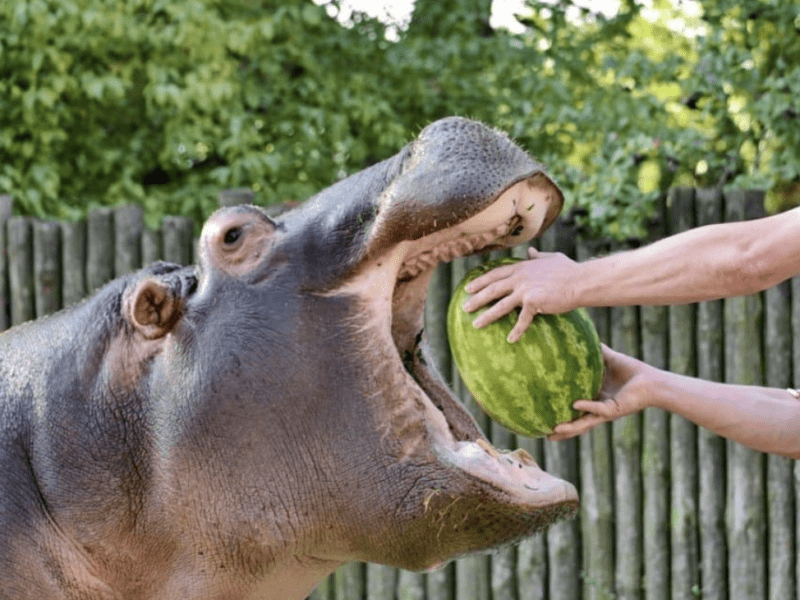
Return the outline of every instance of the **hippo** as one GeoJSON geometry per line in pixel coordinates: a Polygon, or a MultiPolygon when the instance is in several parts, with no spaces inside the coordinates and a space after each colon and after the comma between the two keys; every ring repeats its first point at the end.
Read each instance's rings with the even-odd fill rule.
{"type": "Polygon", "coordinates": [[[564,202],[559,188],[533,159],[505,135],[480,123],[454,116],[432,123],[396,155],[338,182],[274,220],[254,205],[221,209],[205,222],[198,244],[199,265],[188,267],[159,263],[113,281],[80,304],[0,335],[0,460],[0,597],[12,599],[304,599],[325,576],[347,561],[370,561],[413,570],[434,569],[459,556],[512,544],[574,514],[579,502],[574,486],[545,473],[525,451],[496,450],[433,368],[425,342],[423,315],[428,281],[440,261],[527,242],[552,224],[564,202]]]}

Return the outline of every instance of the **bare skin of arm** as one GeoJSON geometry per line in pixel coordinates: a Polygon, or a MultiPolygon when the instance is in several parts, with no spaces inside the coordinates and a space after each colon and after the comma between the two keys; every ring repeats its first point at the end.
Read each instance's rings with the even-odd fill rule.
{"type": "Polygon", "coordinates": [[[575,421],[557,426],[548,439],[558,441],[584,434],[598,425],[638,412],[647,407],[656,407],[679,415],[719,435],[759,451],[800,459],[800,400],[789,391],[782,389],[717,383],[669,373],[603,346],[603,352],[606,365],[606,377],[598,401],[579,400],[573,407],[587,413],[575,421]]]}
{"type": "Polygon", "coordinates": [[[520,317],[509,335],[509,341],[517,342],[537,313],[561,313],[583,306],[675,305],[749,294],[764,290],[800,273],[800,207],[780,214],[756,220],[705,226],[675,235],[638,249],[578,263],[559,253],[542,253],[529,249],[529,260],[497,268],[471,282],[466,289],[472,296],[463,306],[469,313],[493,301],[498,301],[475,320],[474,325],[479,328],[491,323],[517,307],[521,307],[520,317]]]}

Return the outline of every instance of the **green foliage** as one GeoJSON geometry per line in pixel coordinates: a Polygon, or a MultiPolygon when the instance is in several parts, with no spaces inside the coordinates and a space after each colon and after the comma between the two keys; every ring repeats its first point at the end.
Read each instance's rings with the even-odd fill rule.
{"type": "Polygon", "coordinates": [[[800,194],[800,108],[800,9],[793,0],[701,0],[702,15],[687,18],[665,0],[654,2],[659,21],[630,0],[611,18],[576,5],[573,0],[529,0],[522,34],[488,27],[489,0],[418,0],[411,24],[394,42],[386,40],[384,25],[357,13],[345,28],[327,14],[338,12],[337,0],[322,6],[303,0],[0,0],[0,190],[11,193],[24,213],[74,219],[94,205],[142,202],[152,223],[165,214],[185,214],[201,220],[215,207],[218,189],[247,186],[261,203],[302,200],[336,180],[393,154],[431,120],[453,114],[477,118],[507,131],[549,167],[587,228],[619,238],[643,235],[656,196],[672,184],[757,186],[771,188],[776,207],[800,194]],[[686,35],[668,23],[676,19],[701,35],[686,35]]]}

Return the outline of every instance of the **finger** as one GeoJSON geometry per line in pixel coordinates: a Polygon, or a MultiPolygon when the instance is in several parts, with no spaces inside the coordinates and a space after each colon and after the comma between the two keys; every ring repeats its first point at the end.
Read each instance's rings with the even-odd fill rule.
{"type": "Polygon", "coordinates": [[[594,413],[597,404],[602,404],[602,401],[590,400],[578,400],[574,402],[573,407],[574,409],[579,411],[584,412],[594,413]]]}
{"type": "Polygon", "coordinates": [[[577,410],[582,411],[588,414],[600,417],[606,420],[613,420],[621,416],[619,406],[615,399],[609,398],[610,399],[592,401],[580,400],[575,402],[572,407],[577,410]]]}
{"type": "Polygon", "coordinates": [[[572,438],[586,433],[601,424],[607,422],[607,420],[597,415],[586,415],[576,420],[568,423],[559,424],[555,427],[552,434],[548,435],[547,439],[551,441],[560,441],[572,438]]]}
{"type": "Polygon", "coordinates": [[[534,309],[530,304],[523,304],[522,309],[516,323],[509,334],[507,340],[511,343],[517,342],[531,324],[535,316],[539,313],[538,309],[534,309]]]}
{"type": "Polygon", "coordinates": [[[473,294],[481,290],[494,282],[505,278],[509,276],[513,270],[513,265],[507,265],[495,268],[469,282],[465,287],[465,289],[468,293],[473,294]]]}
{"type": "Polygon", "coordinates": [[[492,283],[469,297],[463,305],[465,312],[472,312],[496,299],[506,296],[513,291],[513,284],[509,278],[505,278],[492,283]]]}
{"type": "Polygon", "coordinates": [[[518,301],[512,296],[506,296],[476,318],[473,322],[473,326],[476,328],[481,328],[493,322],[506,315],[517,306],[519,305],[518,301]]]}
{"type": "Polygon", "coordinates": [[[530,259],[534,259],[538,257],[539,252],[536,248],[532,246],[528,248],[527,253],[527,257],[530,259]]]}

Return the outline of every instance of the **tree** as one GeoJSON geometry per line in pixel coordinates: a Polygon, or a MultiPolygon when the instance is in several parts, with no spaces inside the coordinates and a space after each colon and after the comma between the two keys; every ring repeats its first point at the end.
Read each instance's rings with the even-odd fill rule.
{"type": "Polygon", "coordinates": [[[418,0],[411,23],[395,42],[387,40],[385,25],[356,12],[344,26],[335,20],[339,0],[322,6],[303,0],[0,0],[0,191],[11,192],[24,212],[41,216],[78,217],[91,205],[140,201],[153,222],[168,212],[190,215],[200,221],[213,209],[219,188],[248,186],[260,203],[302,200],[342,177],[393,154],[431,120],[453,114],[476,118],[507,131],[549,167],[579,220],[587,229],[617,238],[642,236],[658,195],[672,184],[758,186],[770,189],[775,206],[800,188],[800,130],[795,99],[800,95],[800,8],[791,0],[701,0],[701,15],[686,15],[667,0],[656,0],[653,8],[664,17],[655,21],[635,0],[626,0],[613,17],[581,6],[574,0],[528,0],[522,34],[489,27],[490,0],[418,0]],[[670,23],[677,20],[700,35],[687,35],[670,23]]]}

